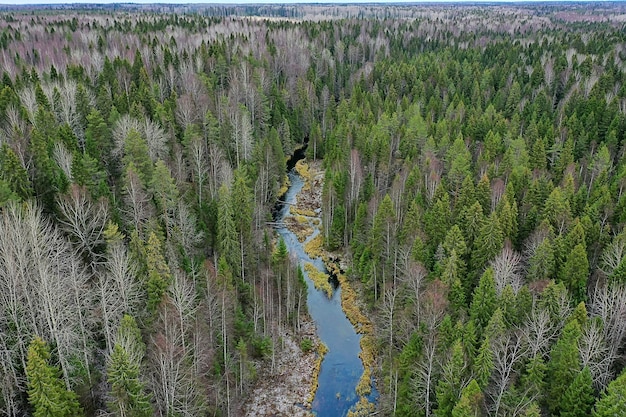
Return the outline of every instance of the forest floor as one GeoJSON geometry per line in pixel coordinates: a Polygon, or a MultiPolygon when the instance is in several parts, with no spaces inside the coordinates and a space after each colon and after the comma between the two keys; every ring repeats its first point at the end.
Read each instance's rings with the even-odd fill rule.
{"type": "MultiPolygon", "coordinates": [[[[248,417],[256,416],[273,417],[306,417],[313,416],[310,407],[317,385],[322,347],[317,335],[314,322],[308,317],[302,317],[301,333],[297,335],[285,330],[280,335],[283,343],[282,350],[277,353],[275,369],[273,373],[270,367],[260,370],[254,387],[247,401],[243,404],[239,414],[248,417]],[[305,353],[301,348],[299,341],[308,337],[313,343],[312,349],[305,353]]],[[[284,220],[288,228],[303,240],[312,232],[311,225],[306,225],[309,221],[313,221],[321,216],[321,199],[324,172],[319,161],[307,164],[301,161],[296,168],[305,181],[305,185],[297,197],[297,203],[291,207],[291,215],[284,220]],[[301,221],[306,216],[307,221],[301,221]]]]}
{"type": "MultiPolygon", "coordinates": [[[[309,417],[314,415],[310,412],[311,389],[317,378],[317,363],[318,353],[314,346],[307,354],[301,349],[297,336],[290,332],[284,331],[281,336],[283,344],[282,350],[276,355],[276,368],[273,373],[269,365],[260,370],[255,386],[239,414],[248,417],[258,416],[271,417],[309,417]]],[[[316,343],[317,337],[314,323],[310,320],[303,322],[300,337],[307,337],[316,343]]]]}

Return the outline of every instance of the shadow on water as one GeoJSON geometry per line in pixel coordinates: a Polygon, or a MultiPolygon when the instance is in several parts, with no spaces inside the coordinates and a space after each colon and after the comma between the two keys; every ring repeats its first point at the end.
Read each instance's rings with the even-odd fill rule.
{"type": "MultiPolygon", "coordinates": [[[[316,290],[305,271],[305,276],[308,285],[307,304],[309,313],[315,322],[318,335],[322,341],[329,349],[323,360],[318,380],[319,385],[312,406],[312,411],[321,417],[345,416],[359,398],[355,390],[363,371],[363,365],[359,357],[361,335],[357,334],[354,328],[345,315],[341,306],[341,290],[337,277],[331,277],[331,282],[335,290],[330,300],[323,291],[316,290]]],[[[288,174],[291,185],[282,199],[285,203],[278,205],[275,210],[275,221],[280,225],[289,213],[290,204],[296,203],[296,197],[304,185],[303,180],[293,169],[297,161],[304,157],[305,146],[301,150],[302,157],[293,156],[289,163],[290,169],[288,174]]],[[[308,261],[320,270],[326,271],[325,265],[320,258],[311,259],[304,250],[304,243],[300,243],[295,235],[285,227],[278,227],[276,230],[283,239],[292,256],[296,257],[302,267],[308,261]]],[[[378,394],[373,386],[372,394],[367,398],[374,403],[378,394]]],[[[315,228],[315,232],[307,241],[320,233],[319,228],[315,228]]]]}

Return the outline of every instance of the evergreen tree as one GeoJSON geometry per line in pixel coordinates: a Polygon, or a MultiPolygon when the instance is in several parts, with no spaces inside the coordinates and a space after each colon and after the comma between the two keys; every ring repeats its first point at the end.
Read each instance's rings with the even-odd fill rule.
{"type": "Polygon", "coordinates": [[[483,209],[479,203],[475,202],[469,207],[462,211],[461,217],[460,226],[465,235],[466,243],[469,247],[473,247],[473,243],[477,238],[485,220],[483,213],[483,209]]]}
{"type": "Polygon", "coordinates": [[[436,189],[433,205],[424,213],[424,230],[430,239],[430,245],[435,248],[442,242],[450,227],[450,200],[448,194],[441,185],[436,189]]]}
{"type": "Polygon", "coordinates": [[[27,383],[28,400],[33,408],[33,417],[75,417],[83,414],[75,394],[67,389],[60,377],[60,371],[58,367],[50,364],[50,352],[45,342],[40,337],[35,337],[31,342],[28,350],[26,371],[27,383]]]}
{"type": "Polygon", "coordinates": [[[580,302],[586,300],[587,286],[587,280],[589,273],[589,263],[587,257],[587,253],[583,245],[577,244],[568,256],[559,274],[560,281],[563,282],[570,291],[573,296],[575,302],[580,302]]]}
{"type": "Polygon", "coordinates": [[[444,367],[442,374],[436,387],[436,396],[438,407],[435,412],[435,416],[440,417],[452,417],[452,412],[460,396],[465,378],[465,371],[466,365],[461,341],[457,340],[452,347],[450,358],[444,367]]]}
{"type": "Polygon", "coordinates": [[[494,368],[493,359],[493,354],[491,348],[491,342],[488,336],[483,340],[474,363],[474,374],[479,387],[484,390],[487,386],[494,368]]]}
{"type": "Polygon", "coordinates": [[[581,326],[577,320],[571,320],[566,324],[560,337],[553,347],[551,351],[547,369],[547,380],[550,381],[547,387],[548,394],[546,401],[550,410],[553,414],[557,414],[562,411],[563,397],[569,387],[573,382],[580,370],[580,362],[578,350],[578,341],[581,335],[581,326]]]}
{"type": "Polygon", "coordinates": [[[482,334],[482,330],[485,329],[497,307],[497,297],[494,280],[493,272],[493,268],[488,268],[481,277],[478,285],[474,291],[470,308],[470,317],[476,324],[480,334],[482,334]]]}
{"type": "Polygon", "coordinates": [[[560,417],[585,417],[590,415],[594,402],[593,381],[588,367],[585,367],[575,378],[563,395],[560,407],[561,410],[560,417]]]}
{"type": "Polygon", "coordinates": [[[117,416],[121,417],[125,416],[132,417],[148,417],[153,415],[152,408],[148,396],[145,392],[144,386],[139,377],[139,364],[132,361],[129,354],[120,343],[116,343],[114,347],[108,362],[107,373],[107,380],[111,388],[110,394],[113,400],[108,403],[109,409],[117,416]]]}
{"type": "Polygon", "coordinates": [[[610,382],[603,395],[596,403],[591,417],[611,417],[620,416],[626,409],[626,370],[624,370],[616,379],[610,382]]]}
{"type": "Polygon", "coordinates": [[[474,243],[474,249],[472,252],[472,258],[471,262],[472,268],[475,273],[481,273],[486,264],[495,257],[502,249],[504,241],[504,237],[496,212],[493,212],[483,224],[474,243]]]}
{"type": "Polygon", "coordinates": [[[254,211],[252,191],[248,185],[248,176],[244,170],[236,170],[231,194],[232,206],[237,208],[233,212],[233,219],[239,242],[239,269],[242,278],[245,278],[245,261],[246,253],[249,253],[249,245],[251,241],[252,231],[253,209],[254,211]]]}
{"type": "Polygon", "coordinates": [[[155,233],[151,232],[145,247],[146,257],[146,263],[148,271],[147,289],[148,295],[147,306],[149,311],[154,312],[161,301],[171,281],[171,272],[162,252],[162,243],[155,233]]]}
{"type": "Polygon", "coordinates": [[[555,260],[554,251],[551,239],[547,238],[540,243],[532,257],[530,258],[529,263],[527,277],[530,281],[534,281],[548,279],[552,278],[554,276],[555,268],[555,260]]]}
{"type": "Polygon", "coordinates": [[[482,410],[483,395],[479,386],[476,380],[472,379],[468,385],[462,390],[461,398],[454,407],[451,413],[452,417],[479,417],[483,415],[482,410]]]}
{"type": "MultiPolygon", "coordinates": [[[[138,173],[140,178],[144,184],[151,184],[152,180],[152,176],[154,169],[153,163],[150,157],[147,143],[136,130],[131,130],[128,134],[124,142],[124,150],[123,163],[126,168],[132,162],[138,173]]],[[[155,181],[159,181],[158,177],[155,181]]]]}
{"type": "Polygon", "coordinates": [[[11,190],[22,199],[28,199],[32,193],[32,189],[27,172],[20,162],[17,156],[9,146],[5,143],[0,145],[0,180],[3,180],[11,190]]]}
{"type": "Polygon", "coordinates": [[[232,205],[231,194],[229,189],[226,184],[223,184],[218,191],[217,229],[217,235],[218,249],[233,271],[239,271],[239,246],[237,236],[236,226],[234,220],[234,209],[232,205]]]}

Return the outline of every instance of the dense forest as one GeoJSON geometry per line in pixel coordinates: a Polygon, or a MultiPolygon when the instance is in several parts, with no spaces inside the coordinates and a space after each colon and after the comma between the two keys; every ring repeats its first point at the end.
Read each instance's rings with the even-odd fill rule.
{"type": "Polygon", "coordinates": [[[379,393],[377,415],[454,417],[485,416],[615,417],[626,410],[626,94],[626,10],[619,4],[594,5],[428,6],[146,6],[3,8],[0,23],[0,414],[8,416],[236,416],[263,369],[272,373],[288,332],[298,338],[306,307],[303,275],[271,228],[272,213],[285,188],[287,159],[306,142],[306,158],[323,166],[322,233],[325,250],[341,256],[347,265],[346,278],[360,295],[353,300],[373,320],[373,373],[379,393]]]}

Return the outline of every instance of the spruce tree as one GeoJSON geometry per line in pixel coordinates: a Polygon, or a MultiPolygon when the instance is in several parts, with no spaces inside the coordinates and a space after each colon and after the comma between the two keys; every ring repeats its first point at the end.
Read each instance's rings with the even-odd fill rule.
{"type": "Polygon", "coordinates": [[[60,377],[60,371],[58,367],[50,364],[50,353],[46,343],[40,337],[35,337],[31,342],[28,350],[26,370],[28,399],[29,402],[33,408],[33,417],[74,417],[81,416],[82,412],[76,396],[74,392],[68,390],[60,377]]]}
{"type": "Polygon", "coordinates": [[[570,385],[562,397],[560,407],[561,410],[560,417],[585,417],[589,416],[594,402],[593,382],[591,374],[588,367],[585,367],[576,377],[570,385]]]}
{"type": "Polygon", "coordinates": [[[609,417],[622,416],[626,407],[626,370],[609,384],[605,392],[602,396],[596,403],[591,417],[609,417]]]}

